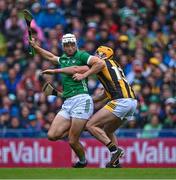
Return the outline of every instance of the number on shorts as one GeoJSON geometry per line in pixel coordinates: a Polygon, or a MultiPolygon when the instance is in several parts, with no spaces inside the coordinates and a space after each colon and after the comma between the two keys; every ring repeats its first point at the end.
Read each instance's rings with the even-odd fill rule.
{"type": "Polygon", "coordinates": [[[90,108],[90,99],[87,99],[86,102],[85,108],[85,112],[88,113],[90,108]]]}

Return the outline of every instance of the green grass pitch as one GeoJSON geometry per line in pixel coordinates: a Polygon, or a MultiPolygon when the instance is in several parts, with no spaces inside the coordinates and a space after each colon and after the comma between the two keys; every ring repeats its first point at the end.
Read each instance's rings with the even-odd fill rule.
{"type": "Polygon", "coordinates": [[[59,169],[53,168],[0,168],[0,179],[176,179],[176,169],[174,168],[126,168],[116,169],[118,168],[111,169],[95,168],[97,169],[90,168],[78,169],[64,168],[66,169],[58,168],[59,169]]]}

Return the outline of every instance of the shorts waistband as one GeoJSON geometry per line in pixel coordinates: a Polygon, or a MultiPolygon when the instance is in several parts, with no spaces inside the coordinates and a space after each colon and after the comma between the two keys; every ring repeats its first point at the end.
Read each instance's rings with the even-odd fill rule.
{"type": "Polygon", "coordinates": [[[65,100],[71,99],[76,97],[85,96],[85,95],[91,97],[89,94],[87,94],[83,93],[85,94],[80,94],[70,97],[66,98],[65,100]]]}
{"type": "Polygon", "coordinates": [[[127,99],[132,100],[138,100],[134,98],[116,98],[118,99],[113,99],[109,101],[118,100],[123,100],[127,99]]]}

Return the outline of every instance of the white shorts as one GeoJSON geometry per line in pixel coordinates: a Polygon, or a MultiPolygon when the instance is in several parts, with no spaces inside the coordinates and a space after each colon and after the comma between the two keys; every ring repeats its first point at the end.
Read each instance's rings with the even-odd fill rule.
{"type": "Polygon", "coordinates": [[[88,120],[92,115],[94,110],[94,107],[92,97],[87,94],[82,94],[71,97],[65,100],[63,105],[62,106],[61,110],[56,114],[59,115],[60,115],[67,119],[75,118],[88,120]]]}
{"type": "Polygon", "coordinates": [[[113,100],[107,103],[107,105],[105,105],[105,108],[111,112],[116,116],[122,119],[123,120],[124,118],[128,120],[130,120],[132,118],[137,106],[137,101],[136,99],[128,98],[123,98],[119,99],[113,100]]]}

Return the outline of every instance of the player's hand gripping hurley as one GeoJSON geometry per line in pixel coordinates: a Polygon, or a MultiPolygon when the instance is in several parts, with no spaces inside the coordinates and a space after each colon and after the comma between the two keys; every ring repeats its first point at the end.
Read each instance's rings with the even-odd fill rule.
{"type": "MultiPolygon", "coordinates": [[[[29,39],[32,40],[32,30],[30,26],[31,22],[33,19],[33,17],[31,13],[26,9],[22,11],[24,12],[23,13],[28,29],[29,39]]],[[[35,54],[34,48],[29,44],[29,54],[32,56],[36,55],[35,54]]]]}

